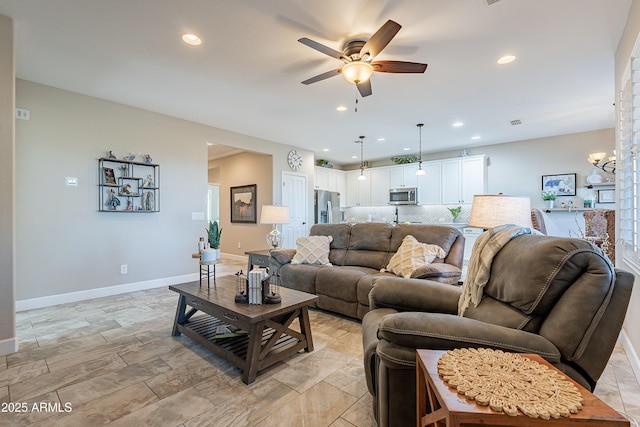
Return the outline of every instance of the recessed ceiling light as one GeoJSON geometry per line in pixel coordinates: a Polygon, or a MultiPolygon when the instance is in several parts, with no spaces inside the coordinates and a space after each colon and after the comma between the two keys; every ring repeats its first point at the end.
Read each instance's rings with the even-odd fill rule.
{"type": "Polygon", "coordinates": [[[482,138],[478,135],[474,135],[476,136],[472,136],[471,139],[474,140],[478,140],[482,138]]]}
{"type": "Polygon", "coordinates": [[[190,45],[197,46],[202,44],[202,40],[196,35],[187,33],[182,35],[182,40],[186,43],[190,45]]]}
{"type": "Polygon", "coordinates": [[[336,111],[341,112],[343,112],[347,110],[347,107],[342,105],[341,105],[336,108],[336,111]]]}
{"type": "Polygon", "coordinates": [[[464,125],[464,123],[460,121],[458,121],[454,123],[451,125],[454,127],[460,127],[464,125]]]}
{"type": "Polygon", "coordinates": [[[503,65],[508,64],[514,61],[517,58],[513,55],[506,55],[501,57],[497,60],[497,62],[498,64],[503,65]]]}
{"type": "Polygon", "coordinates": [[[325,148],[321,150],[324,152],[328,152],[331,150],[329,148],[325,148]]]}
{"type": "Polygon", "coordinates": [[[352,159],[358,159],[358,156],[354,155],[353,157],[352,155],[352,159]]]}
{"type": "Polygon", "coordinates": [[[408,147],[406,147],[401,150],[405,151],[409,151],[411,149],[408,147]]]}
{"type": "Polygon", "coordinates": [[[385,141],[385,138],[384,137],[381,137],[377,138],[377,141],[385,141]]]}

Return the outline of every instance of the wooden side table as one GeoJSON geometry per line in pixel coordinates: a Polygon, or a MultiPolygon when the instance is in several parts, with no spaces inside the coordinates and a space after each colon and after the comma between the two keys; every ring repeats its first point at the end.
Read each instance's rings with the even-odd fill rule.
{"type": "MultiPolygon", "coordinates": [[[[565,377],[574,384],[583,396],[584,400],[582,409],[569,417],[563,417],[547,420],[520,415],[515,417],[493,411],[488,407],[481,406],[458,395],[456,391],[448,387],[438,374],[437,367],[438,360],[447,351],[435,350],[417,350],[416,357],[416,418],[418,427],[433,426],[445,426],[450,427],[483,425],[500,426],[521,426],[526,427],[543,426],[547,427],[566,426],[585,426],[630,427],[630,422],[620,414],[570,378],[565,377]]],[[[540,356],[533,354],[522,354],[520,355],[529,358],[545,365],[551,369],[558,370],[540,356]]]]}
{"type": "Polygon", "coordinates": [[[247,273],[252,270],[253,266],[256,265],[263,268],[268,268],[269,264],[270,250],[257,250],[255,251],[246,251],[244,255],[248,255],[248,264],[247,273]]]}

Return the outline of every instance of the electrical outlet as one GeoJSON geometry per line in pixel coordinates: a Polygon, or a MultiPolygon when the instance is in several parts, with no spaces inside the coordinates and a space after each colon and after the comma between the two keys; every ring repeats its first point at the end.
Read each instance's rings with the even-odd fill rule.
{"type": "Polygon", "coordinates": [[[128,265],[126,264],[122,264],[120,267],[120,274],[124,275],[128,273],[128,265]]]}
{"type": "Polygon", "coordinates": [[[238,241],[237,246],[238,249],[242,248],[241,247],[241,243],[242,242],[238,241]]]}
{"type": "Polygon", "coordinates": [[[17,119],[26,120],[30,120],[30,110],[16,108],[16,117],[17,119]]]}

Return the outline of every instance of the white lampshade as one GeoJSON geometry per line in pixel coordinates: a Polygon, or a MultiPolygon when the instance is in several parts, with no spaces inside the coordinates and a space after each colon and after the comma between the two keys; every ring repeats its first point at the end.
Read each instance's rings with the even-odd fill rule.
{"type": "Polygon", "coordinates": [[[260,224],[285,224],[289,223],[289,208],[286,206],[266,205],[262,205],[261,211],[261,215],[260,224]]]}
{"type": "Polygon", "coordinates": [[[356,61],[345,64],[342,68],[341,73],[348,82],[353,83],[361,83],[367,81],[373,73],[373,69],[372,65],[367,62],[359,61],[356,61]]]}
{"type": "Polygon", "coordinates": [[[266,241],[270,250],[274,250],[279,248],[282,241],[282,235],[277,228],[277,224],[285,224],[289,223],[289,208],[286,206],[262,205],[260,223],[263,224],[272,224],[272,229],[266,236],[266,241]]]}
{"type": "Polygon", "coordinates": [[[507,224],[513,224],[525,227],[532,227],[530,198],[517,196],[500,195],[474,195],[469,224],[472,227],[484,228],[485,229],[507,224]]]}

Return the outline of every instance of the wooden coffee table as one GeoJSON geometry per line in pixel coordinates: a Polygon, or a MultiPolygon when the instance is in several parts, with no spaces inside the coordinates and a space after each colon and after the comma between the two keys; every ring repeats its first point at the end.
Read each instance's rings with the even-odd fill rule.
{"type": "MultiPolygon", "coordinates": [[[[570,416],[547,420],[531,418],[524,415],[519,415],[515,417],[493,411],[489,407],[481,406],[458,395],[456,391],[449,388],[439,376],[437,369],[438,359],[446,352],[438,350],[417,350],[416,359],[416,400],[417,422],[418,427],[431,426],[448,426],[446,427],[489,425],[494,426],[523,426],[527,427],[540,426],[552,427],[561,426],[630,426],[630,422],[616,411],[607,405],[579,384],[567,377],[577,388],[584,398],[583,407],[578,413],[570,416]],[[426,412],[430,406],[431,412],[426,412]]],[[[541,363],[552,369],[558,370],[539,356],[534,354],[520,354],[541,363]]]]}
{"type": "Polygon", "coordinates": [[[296,354],[301,350],[309,352],[314,351],[308,312],[308,307],[319,298],[315,295],[280,287],[281,303],[256,305],[235,303],[234,298],[236,293],[235,276],[219,277],[214,287],[210,288],[203,287],[197,282],[193,282],[169,286],[170,290],[176,291],[179,295],[172,335],[177,336],[183,333],[241,369],[243,382],[248,384],[254,381],[259,371],[296,354]],[[246,336],[215,339],[216,327],[230,325],[248,332],[246,336]],[[289,327],[298,318],[300,332],[289,327]],[[187,312],[187,306],[191,307],[187,312]]]}

